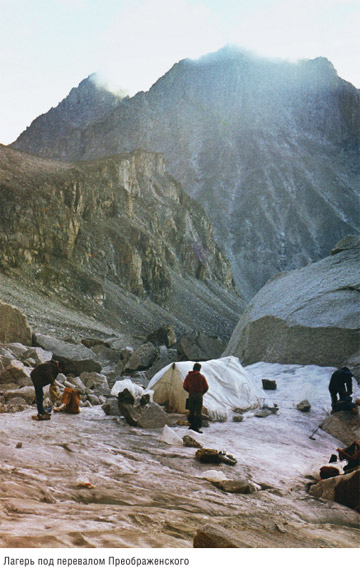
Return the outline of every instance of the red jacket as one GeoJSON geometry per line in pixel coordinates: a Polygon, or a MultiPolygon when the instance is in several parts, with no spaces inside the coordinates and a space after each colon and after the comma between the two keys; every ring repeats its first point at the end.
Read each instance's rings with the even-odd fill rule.
{"type": "Polygon", "coordinates": [[[206,378],[198,371],[190,371],[186,377],[183,384],[183,388],[190,394],[196,393],[200,393],[205,394],[209,389],[206,378]]]}

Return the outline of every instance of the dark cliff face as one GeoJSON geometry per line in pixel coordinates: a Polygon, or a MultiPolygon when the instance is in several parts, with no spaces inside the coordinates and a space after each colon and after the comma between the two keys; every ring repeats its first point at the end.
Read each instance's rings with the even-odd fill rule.
{"type": "Polygon", "coordinates": [[[139,147],[164,153],[169,171],[182,183],[186,192],[198,200],[204,207],[213,225],[216,239],[228,255],[238,287],[247,297],[251,296],[275,273],[305,265],[326,255],[334,243],[347,234],[359,232],[358,201],[360,178],[358,162],[360,139],[360,92],[339,78],[330,62],[324,58],[294,64],[264,60],[228,48],[202,58],[196,62],[185,60],[177,64],[146,93],[141,92],[132,98],[125,98],[97,122],[79,125],[56,138],[50,136],[54,125],[44,127],[42,134],[30,127],[15,143],[14,147],[53,157],[84,159],[131,151],[139,147]]]}
{"type": "MultiPolygon", "coordinates": [[[[163,155],[139,151],[106,159],[69,164],[42,159],[0,146],[0,270],[12,276],[14,272],[70,304],[88,300],[106,309],[112,302],[108,299],[110,286],[119,288],[140,300],[149,300],[162,307],[176,306],[176,289],[181,279],[192,280],[195,285],[189,305],[196,304],[196,289],[205,290],[212,284],[234,305],[227,318],[235,320],[241,304],[234,290],[229,263],[214,242],[211,226],[202,208],[184,193],[180,185],[166,173],[163,155]]],[[[176,317],[181,320],[181,307],[176,317]]]]}

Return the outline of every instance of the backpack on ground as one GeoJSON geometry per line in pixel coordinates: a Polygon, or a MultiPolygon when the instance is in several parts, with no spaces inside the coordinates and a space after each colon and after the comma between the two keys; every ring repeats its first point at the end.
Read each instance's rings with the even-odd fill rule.
{"type": "Polygon", "coordinates": [[[68,413],[76,414],[80,413],[80,394],[78,390],[67,387],[65,387],[64,390],[61,401],[66,405],[65,412],[68,413]]]}

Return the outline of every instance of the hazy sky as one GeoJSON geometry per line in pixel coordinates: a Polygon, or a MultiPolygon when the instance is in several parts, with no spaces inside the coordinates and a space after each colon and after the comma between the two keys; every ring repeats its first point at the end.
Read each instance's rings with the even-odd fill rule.
{"type": "Polygon", "coordinates": [[[195,58],[231,43],[264,56],[294,60],[322,56],[327,57],[334,65],[339,75],[360,89],[360,0],[0,0],[0,57],[1,61],[0,142],[6,144],[11,142],[39,115],[56,106],[83,79],[94,72],[101,72],[112,85],[117,85],[131,95],[140,90],[146,90],[177,61],[187,57],[195,58]]]}

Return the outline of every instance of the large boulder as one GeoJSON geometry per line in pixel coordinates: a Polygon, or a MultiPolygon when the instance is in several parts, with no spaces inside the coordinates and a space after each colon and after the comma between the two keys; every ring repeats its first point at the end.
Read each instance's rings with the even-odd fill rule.
{"type": "Polygon", "coordinates": [[[178,346],[178,353],[182,360],[189,361],[205,361],[221,357],[226,347],[223,341],[219,338],[215,336],[209,336],[199,332],[192,332],[191,334],[187,334],[181,337],[178,346]]]}
{"type": "Polygon", "coordinates": [[[125,419],[129,425],[141,428],[162,428],[169,424],[169,418],[162,408],[156,403],[152,402],[148,403],[143,406],[127,403],[118,399],[118,406],[120,414],[125,417],[125,419]]]}
{"type": "Polygon", "coordinates": [[[32,330],[25,315],[20,310],[14,306],[0,302],[0,342],[9,343],[16,342],[31,346],[32,342],[32,330]]]}
{"type": "Polygon", "coordinates": [[[150,367],[158,357],[159,351],[151,342],[147,342],[147,343],[140,345],[134,352],[126,364],[124,371],[129,372],[140,370],[144,370],[150,367]]]}
{"type": "Polygon", "coordinates": [[[34,365],[38,365],[41,363],[43,363],[52,359],[52,353],[51,351],[47,351],[39,347],[34,347],[27,349],[27,351],[23,354],[22,359],[25,360],[30,363],[34,363],[34,365]]]}
{"type": "Polygon", "coordinates": [[[110,389],[107,378],[106,376],[95,372],[83,372],[80,376],[81,381],[82,381],[86,388],[93,390],[96,395],[110,395],[110,389]]]}
{"type": "Polygon", "coordinates": [[[175,345],[176,341],[176,334],[172,326],[168,325],[166,326],[160,326],[158,329],[147,336],[146,340],[152,343],[157,346],[162,346],[171,347],[175,345]]]}
{"type": "Polygon", "coordinates": [[[352,441],[360,441],[360,420],[359,415],[355,415],[351,412],[345,411],[340,411],[328,416],[327,416],[321,425],[322,430],[323,430],[330,434],[345,444],[349,445],[352,441]]]}
{"type": "Polygon", "coordinates": [[[5,401],[8,402],[17,398],[21,398],[26,403],[30,405],[35,402],[35,391],[33,387],[25,386],[20,388],[12,390],[5,391],[5,401]]]}
{"type": "Polygon", "coordinates": [[[22,386],[28,385],[32,385],[30,377],[31,368],[26,367],[23,363],[18,360],[5,358],[1,357],[0,360],[0,384],[14,384],[22,386]]]}
{"type": "Polygon", "coordinates": [[[241,317],[232,335],[224,355],[236,355],[244,365],[261,361],[285,363],[311,364],[340,367],[348,357],[357,354],[360,343],[359,315],[360,301],[360,237],[347,237],[338,243],[330,256],[318,262],[290,272],[280,274],[269,280],[252,300],[241,317]]]}
{"type": "Polygon", "coordinates": [[[81,344],[73,344],[59,340],[47,335],[37,334],[34,339],[38,345],[47,351],[52,352],[54,359],[62,361],[65,365],[65,373],[71,373],[78,377],[84,371],[92,372],[100,372],[102,367],[95,353],[81,344]]]}

